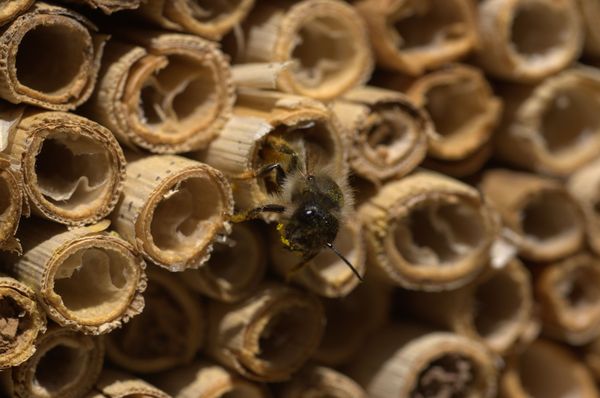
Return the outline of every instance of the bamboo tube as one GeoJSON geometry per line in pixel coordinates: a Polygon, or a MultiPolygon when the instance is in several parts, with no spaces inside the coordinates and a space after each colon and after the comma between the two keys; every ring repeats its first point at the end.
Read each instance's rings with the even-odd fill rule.
{"type": "Polygon", "coordinates": [[[105,222],[91,226],[65,230],[62,226],[41,221],[35,222],[31,221],[22,225],[19,236],[23,246],[23,257],[9,257],[2,267],[7,273],[31,287],[35,291],[38,300],[50,318],[60,325],[82,331],[88,334],[108,333],[141,312],[144,305],[144,300],[141,294],[146,286],[145,265],[141,257],[133,251],[133,247],[115,234],[105,231],[109,223],[105,222]]]}
{"type": "Polygon", "coordinates": [[[561,339],[571,345],[580,345],[588,343],[600,335],[600,260],[587,254],[579,254],[558,262],[547,265],[541,269],[536,277],[535,288],[536,296],[540,306],[544,333],[555,338],[561,339]]]}
{"type": "Polygon", "coordinates": [[[231,304],[212,302],[209,307],[209,327],[206,353],[218,362],[237,371],[242,377],[259,381],[281,381],[287,379],[307,361],[318,346],[325,324],[322,306],[317,299],[301,291],[279,284],[268,283],[263,285],[249,298],[239,303],[231,304]]]}
{"type": "Polygon", "coordinates": [[[567,70],[545,80],[536,86],[518,86],[508,85],[501,91],[506,105],[506,111],[496,136],[495,145],[496,154],[501,159],[519,167],[534,171],[557,176],[567,176],[596,157],[600,149],[600,116],[596,110],[600,105],[600,72],[593,68],[580,66],[567,70]]]}
{"type": "Polygon", "coordinates": [[[486,72],[500,78],[513,81],[524,82],[538,81],[563,69],[571,63],[579,56],[583,43],[583,29],[575,1],[569,0],[548,1],[544,0],[486,0],[479,3],[478,21],[480,45],[478,46],[477,59],[486,72]]]}
{"type": "Polygon", "coordinates": [[[177,368],[156,376],[153,381],[175,398],[226,398],[230,397],[249,398],[268,398],[270,395],[265,386],[251,382],[239,376],[235,373],[221,366],[204,361],[197,361],[192,364],[182,368],[177,368]]]}
{"type": "Polygon", "coordinates": [[[103,13],[107,14],[111,14],[114,12],[125,10],[130,10],[138,8],[144,2],[141,0],[61,0],[66,2],[83,4],[94,9],[100,9],[103,13]]]}
{"type": "Polygon", "coordinates": [[[479,340],[494,352],[503,355],[514,350],[528,330],[533,312],[533,295],[529,273],[519,261],[514,259],[504,267],[494,271],[484,279],[477,281],[459,289],[439,293],[405,292],[400,296],[401,308],[421,319],[471,339],[479,340]]]}
{"type": "Polygon", "coordinates": [[[198,1],[188,0],[150,0],[143,3],[135,14],[165,29],[187,32],[214,40],[220,40],[224,35],[243,21],[254,5],[255,0],[235,0],[231,1],[213,0],[202,0],[198,1]]]}
{"type": "Polygon", "coordinates": [[[408,289],[434,291],[458,288],[472,280],[486,267],[491,247],[499,231],[495,215],[475,189],[460,182],[435,173],[423,171],[383,186],[377,195],[360,207],[359,214],[366,227],[366,236],[369,263],[387,280],[408,289]]]}
{"type": "Polygon", "coordinates": [[[304,0],[300,2],[283,0],[275,2],[261,2],[244,22],[245,42],[239,62],[278,62],[293,61],[292,66],[281,73],[278,79],[278,87],[284,91],[323,100],[330,100],[367,81],[373,68],[372,58],[368,38],[368,33],[364,23],[353,7],[340,0],[304,0]]]}
{"type": "Polygon", "coordinates": [[[600,31],[597,26],[596,22],[600,17],[600,5],[596,2],[592,0],[577,0],[584,28],[585,27],[584,54],[593,57],[600,56],[600,31]]]}
{"type": "Polygon", "coordinates": [[[92,392],[88,393],[85,398],[171,398],[170,395],[143,380],[119,371],[104,368],[99,379],[96,383],[92,392]]]}
{"type": "Polygon", "coordinates": [[[0,155],[0,249],[5,250],[9,250],[12,248],[19,250],[20,246],[14,237],[18,227],[22,212],[23,202],[22,176],[18,170],[11,169],[9,160],[0,155]]]}
{"type": "Polygon", "coordinates": [[[36,301],[34,292],[24,284],[10,277],[0,275],[0,369],[4,369],[21,364],[32,356],[36,350],[35,341],[39,335],[46,331],[46,320],[45,315],[36,301]]]}
{"type": "Polygon", "coordinates": [[[115,207],[120,194],[125,176],[125,158],[118,143],[110,131],[97,123],[79,116],[64,112],[32,110],[26,113],[9,139],[7,150],[14,166],[21,170],[23,175],[24,191],[34,212],[38,215],[50,220],[69,225],[80,225],[94,223],[106,217],[115,207]]]}
{"type": "MultiPolygon", "coordinates": [[[[271,257],[271,264],[277,273],[295,282],[315,294],[326,297],[343,297],[350,293],[360,282],[354,273],[343,260],[332,251],[323,250],[296,272],[289,274],[295,266],[302,261],[301,257],[283,247],[277,236],[278,231],[272,230],[269,248],[271,257]]],[[[359,221],[351,219],[340,225],[340,229],[334,242],[334,246],[353,266],[363,276],[366,270],[366,251],[363,228],[359,221]]]]}
{"type": "Polygon", "coordinates": [[[360,285],[346,296],[338,299],[322,299],[327,322],[323,337],[313,357],[318,363],[330,366],[338,366],[349,363],[374,331],[382,327],[388,320],[392,289],[387,285],[379,283],[367,278],[365,282],[360,285]]]}
{"type": "Polygon", "coordinates": [[[494,357],[480,343],[451,333],[441,332],[429,332],[418,326],[406,324],[392,324],[376,334],[368,341],[350,367],[347,374],[363,386],[371,398],[410,397],[418,398],[433,397],[475,397],[490,398],[495,396],[496,388],[496,369],[494,357]]]}
{"type": "Polygon", "coordinates": [[[292,380],[286,383],[282,386],[278,397],[283,398],[308,398],[317,397],[340,398],[367,398],[367,393],[354,381],[345,375],[333,369],[321,366],[314,366],[306,368],[294,376],[292,380]]]}
{"type": "Polygon", "coordinates": [[[15,19],[19,15],[28,9],[34,2],[34,0],[15,0],[11,1],[5,1],[0,4],[0,25],[3,25],[15,19]]]}
{"type": "MultiPolygon", "coordinates": [[[[262,150],[267,135],[283,137],[289,142],[298,142],[307,148],[307,157],[320,168],[330,169],[334,175],[345,178],[348,169],[345,151],[345,137],[337,120],[328,108],[319,102],[302,97],[272,92],[245,89],[240,91],[233,117],[225,127],[217,139],[212,142],[206,151],[198,155],[199,159],[233,177],[248,174],[273,161],[265,158],[262,150]]],[[[235,203],[241,210],[253,208],[264,204],[276,196],[276,187],[267,186],[265,179],[236,180],[234,193],[235,203]]]]}
{"type": "Polygon", "coordinates": [[[167,153],[186,152],[203,148],[216,137],[230,116],[235,97],[230,68],[226,58],[215,43],[194,36],[168,33],[128,31],[124,35],[136,45],[111,40],[107,46],[99,75],[98,88],[83,110],[86,115],[111,129],[121,143],[131,147],[138,146],[153,152],[167,153]]]}
{"type": "Polygon", "coordinates": [[[591,249],[598,255],[600,255],[600,158],[583,167],[570,177],[568,181],[567,187],[572,196],[577,199],[584,214],[588,243],[591,249]]]}
{"type": "Polygon", "coordinates": [[[148,270],[149,280],[148,288],[145,294],[146,305],[143,312],[122,328],[108,335],[106,339],[107,356],[110,360],[121,368],[136,373],[153,373],[168,370],[177,366],[190,363],[203,344],[204,336],[204,313],[202,302],[188,291],[185,287],[175,276],[168,272],[157,268],[148,270]]]}
{"type": "Polygon", "coordinates": [[[104,358],[104,344],[101,338],[89,336],[64,328],[52,327],[36,341],[37,350],[29,360],[0,374],[2,389],[6,397],[15,398],[48,398],[52,397],[71,398],[81,397],[91,389],[100,375],[104,358]]]}
{"type": "Polygon", "coordinates": [[[361,13],[368,25],[372,44],[375,52],[378,65],[413,76],[421,75],[426,71],[463,57],[477,45],[477,33],[474,7],[470,0],[439,0],[411,1],[361,0],[356,5],[357,10],[361,13]]]}
{"type": "MultiPolygon", "coordinates": [[[[427,74],[411,82],[406,89],[406,94],[416,105],[425,109],[432,119],[436,134],[429,135],[428,146],[428,155],[433,158],[448,161],[457,161],[465,159],[474,154],[490,141],[493,131],[500,119],[502,108],[502,103],[494,94],[490,85],[481,71],[476,68],[466,65],[454,64],[427,74]],[[455,104],[461,104],[458,108],[455,104]]],[[[388,81],[392,87],[396,86],[393,76],[391,80],[383,78],[382,84],[388,81]]]]}
{"type": "Polygon", "coordinates": [[[54,110],[72,110],[87,100],[94,88],[103,47],[106,36],[96,34],[96,27],[81,15],[64,8],[37,1],[30,9],[4,28],[0,36],[0,79],[0,97],[12,103],[26,103],[54,110]]]}
{"type": "Polygon", "coordinates": [[[181,271],[187,268],[197,268],[206,261],[210,255],[214,241],[218,235],[229,232],[229,218],[234,210],[231,189],[225,177],[217,170],[207,165],[181,157],[169,155],[156,155],[133,160],[127,166],[127,178],[124,186],[122,198],[113,214],[115,229],[141,253],[156,264],[172,271],[181,271]]]}
{"type": "Polygon", "coordinates": [[[261,231],[257,225],[247,223],[241,224],[233,224],[231,235],[228,237],[229,243],[215,244],[213,252],[205,265],[197,269],[187,270],[181,274],[181,279],[191,289],[218,301],[229,302],[236,302],[246,298],[254,292],[263,278],[267,263],[267,257],[264,239],[261,231]]]}
{"type": "Polygon", "coordinates": [[[402,177],[412,171],[426,156],[428,138],[436,135],[431,121],[427,113],[415,105],[402,93],[373,87],[360,87],[352,90],[341,99],[333,104],[334,112],[350,136],[351,145],[349,159],[353,171],[366,179],[379,183],[386,179],[402,177]]]}
{"type": "Polygon", "coordinates": [[[499,212],[505,225],[518,236],[519,255],[526,259],[533,261],[553,261],[578,251],[583,246],[585,237],[583,213],[576,202],[561,184],[553,180],[525,173],[497,169],[488,171],[484,174],[480,187],[483,193],[499,212]]]}
{"type": "Polygon", "coordinates": [[[575,357],[569,350],[549,341],[541,340],[535,340],[520,356],[509,361],[506,369],[499,382],[499,398],[562,398],[567,397],[590,398],[597,398],[598,394],[592,377],[586,368],[575,357]]]}
{"type": "Polygon", "coordinates": [[[426,158],[422,164],[424,167],[455,178],[463,178],[472,176],[482,170],[492,156],[494,148],[491,140],[485,143],[473,153],[459,160],[446,160],[430,157],[426,158]]]}

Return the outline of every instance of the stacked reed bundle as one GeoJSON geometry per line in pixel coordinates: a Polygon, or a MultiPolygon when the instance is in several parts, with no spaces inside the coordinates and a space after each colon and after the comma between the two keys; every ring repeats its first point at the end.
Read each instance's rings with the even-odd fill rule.
{"type": "Polygon", "coordinates": [[[138,8],[142,4],[142,0],[62,0],[66,2],[78,3],[86,5],[95,9],[97,8],[106,14],[111,14],[118,11],[125,10],[129,10],[138,8]]]}
{"type": "Polygon", "coordinates": [[[20,14],[28,9],[34,2],[34,0],[14,0],[16,1],[4,2],[0,5],[0,25],[3,25],[13,20],[20,14]]]}
{"type": "Polygon", "coordinates": [[[316,396],[324,396],[334,398],[367,398],[367,394],[358,384],[348,377],[341,373],[333,369],[320,366],[312,366],[304,369],[296,375],[293,379],[282,386],[278,396],[282,398],[308,398],[316,396]]]}
{"type": "Polygon", "coordinates": [[[169,398],[171,396],[141,379],[132,376],[125,373],[108,369],[104,369],[94,387],[94,390],[84,397],[87,398],[133,398],[137,397],[150,398],[169,398]]]}

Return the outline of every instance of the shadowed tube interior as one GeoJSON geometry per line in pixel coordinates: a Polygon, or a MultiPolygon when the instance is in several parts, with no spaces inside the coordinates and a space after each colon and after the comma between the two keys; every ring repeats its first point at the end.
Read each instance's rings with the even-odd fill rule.
{"type": "Polygon", "coordinates": [[[514,14],[511,29],[511,42],[513,47],[520,56],[527,57],[534,61],[541,61],[540,57],[547,56],[553,51],[558,49],[564,45],[567,34],[567,27],[564,15],[564,11],[557,7],[552,6],[553,2],[539,1],[521,1],[514,14]]]}
{"type": "Polygon", "coordinates": [[[4,178],[2,174],[0,174],[0,218],[5,215],[10,208],[11,207],[10,188],[8,181],[4,178]]]}
{"type": "Polygon", "coordinates": [[[60,342],[51,347],[47,348],[40,358],[35,369],[34,380],[34,389],[41,389],[53,396],[59,397],[66,385],[76,384],[78,380],[82,378],[87,370],[89,351],[81,347],[77,347],[60,342]],[[57,369],[62,370],[57,373],[57,369]]]}
{"type": "Polygon", "coordinates": [[[521,218],[522,229],[527,239],[529,239],[537,243],[543,243],[576,232],[578,228],[579,215],[577,211],[576,204],[561,192],[550,190],[543,190],[529,200],[522,211],[521,218]]]}
{"type": "Polygon", "coordinates": [[[5,294],[0,297],[0,354],[8,352],[12,350],[18,345],[23,333],[32,326],[32,320],[31,313],[10,296],[5,294]]]}
{"type": "Polygon", "coordinates": [[[429,362],[425,368],[420,372],[414,388],[410,395],[410,398],[433,398],[456,397],[467,397],[476,396],[478,372],[476,366],[471,359],[459,354],[451,353],[447,353],[429,362]]]}
{"type": "Polygon", "coordinates": [[[239,7],[243,0],[187,0],[186,2],[188,7],[191,12],[192,17],[199,21],[205,22],[226,16],[239,7]]]}

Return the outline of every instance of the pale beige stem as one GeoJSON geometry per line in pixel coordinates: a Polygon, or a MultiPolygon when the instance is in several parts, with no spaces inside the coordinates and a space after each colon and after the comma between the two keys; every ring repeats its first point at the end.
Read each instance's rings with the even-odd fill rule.
{"type": "Polygon", "coordinates": [[[344,127],[351,143],[349,158],[350,165],[358,175],[380,184],[383,180],[402,177],[412,171],[426,156],[428,139],[436,136],[431,120],[425,111],[411,102],[403,93],[368,86],[353,89],[333,104],[333,111],[344,127]]]}
{"type": "Polygon", "coordinates": [[[319,363],[336,367],[349,363],[374,331],[382,327],[388,320],[392,291],[391,287],[368,278],[345,297],[333,299],[322,299],[327,322],[323,337],[313,357],[319,363]]]}
{"type": "Polygon", "coordinates": [[[15,19],[19,15],[28,9],[34,2],[34,0],[10,0],[4,1],[0,4],[0,25],[3,25],[15,19]]]}
{"type": "Polygon", "coordinates": [[[274,2],[260,2],[255,9],[244,22],[245,41],[240,62],[278,62],[293,61],[292,66],[281,73],[278,80],[279,86],[284,91],[324,100],[334,99],[352,88],[366,82],[373,68],[373,62],[370,49],[367,30],[362,20],[353,7],[340,0],[305,0],[297,2],[289,0],[282,0],[274,2]]]}
{"type": "Polygon", "coordinates": [[[171,273],[157,268],[148,269],[149,281],[148,288],[145,294],[146,304],[143,313],[131,320],[128,324],[108,335],[106,339],[107,355],[111,361],[123,369],[136,373],[154,373],[168,370],[191,362],[203,344],[205,329],[204,309],[200,300],[194,295],[171,273]]]}
{"type": "Polygon", "coordinates": [[[551,261],[559,259],[574,253],[583,247],[585,236],[585,228],[583,214],[577,202],[558,181],[530,174],[499,169],[487,171],[482,178],[481,187],[482,192],[501,215],[504,225],[517,234],[518,238],[519,255],[529,260],[536,261],[551,261]]]}
{"type": "Polygon", "coordinates": [[[241,23],[247,16],[254,5],[255,0],[148,0],[143,2],[136,14],[142,18],[166,29],[187,32],[214,40],[220,40],[222,36],[241,23]]]}
{"type": "Polygon", "coordinates": [[[522,82],[538,81],[563,69],[571,63],[579,56],[584,41],[583,28],[575,1],[571,0],[484,0],[479,3],[478,22],[480,43],[477,54],[478,63],[489,73],[503,79],[522,82]]]}
{"type": "Polygon", "coordinates": [[[71,110],[85,102],[91,94],[94,87],[106,36],[95,34],[96,28],[92,23],[79,14],[64,8],[37,1],[31,8],[4,28],[0,34],[0,77],[0,97],[12,103],[26,103],[54,110],[71,110]]]}
{"type": "Polygon", "coordinates": [[[543,322],[543,331],[548,335],[562,340],[572,345],[581,345],[587,343],[600,336],[600,260],[587,254],[580,254],[545,266],[536,274],[535,288],[536,297],[539,303],[543,322]]]}
{"type": "Polygon", "coordinates": [[[488,276],[459,289],[438,293],[404,292],[399,300],[403,309],[417,317],[439,327],[445,328],[471,339],[479,340],[493,351],[503,355],[512,351],[528,333],[533,312],[533,296],[529,272],[516,258],[502,268],[491,272],[488,276]]]}
{"type": "Polygon", "coordinates": [[[104,359],[104,346],[102,338],[89,336],[64,328],[52,327],[36,341],[37,350],[29,360],[0,374],[0,386],[8,398],[77,398],[83,396],[91,389],[101,373],[104,359]]]}
{"type": "Polygon", "coordinates": [[[229,233],[229,219],[233,210],[233,200],[230,186],[221,172],[205,164],[174,155],[155,155],[131,160],[127,166],[127,175],[122,197],[113,214],[114,228],[141,253],[156,264],[172,271],[181,271],[188,268],[197,268],[208,260],[217,235],[229,233]]]}
{"type": "Polygon", "coordinates": [[[365,225],[369,264],[389,281],[409,289],[433,291],[453,289],[468,283],[485,269],[492,244],[497,237],[498,227],[495,215],[492,210],[482,199],[478,191],[463,183],[432,172],[421,171],[405,178],[385,184],[377,195],[361,206],[359,213],[365,225]]]}
{"type": "MultiPolygon", "coordinates": [[[[331,250],[325,248],[299,270],[290,275],[291,270],[302,261],[302,257],[288,250],[282,245],[278,236],[278,231],[272,230],[269,248],[271,257],[271,264],[277,273],[301,285],[308,290],[323,297],[343,297],[349,293],[361,282],[345,262],[331,250]]],[[[363,228],[360,222],[356,220],[348,220],[340,225],[339,231],[333,245],[353,266],[362,276],[366,271],[366,251],[363,228]]]]}
{"type": "Polygon", "coordinates": [[[84,108],[84,114],[110,128],[123,145],[142,147],[152,152],[169,153],[186,152],[203,148],[217,136],[230,116],[235,96],[229,62],[215,43],[195,36],[179,34],[129,30],[121,32],[121,38],[136,44],[129,44],[113,39],[107,46],[99,76],[98,88],[84,108]]]}
{"type": "Polygon", "coordinates": [[[421,75],[427,70],[461,58],[473,49],[477,43],[475,9],[470,0],[410,0],[406,1],[372,0],[360,0],[355,6],[367,22],[378,65],[414,76],[421,75]]]}
{"type": "Polygon", "coordinates": [[[392,324],[374,335],[366,344],[350,366],[347,373],[365,388],[371,398],[409,397],[414,398],[447,397],[475,397],[490,398],[495,397],[497,372],[495,359],[484,346],[475,341],[448,332],[431,332],[424,328],[410,324],[392,324]]]}
{"type": "Polygon", "coordinates": [[[32,208],[36,214],[50,220],[69,225],[80,225],[94,223],[106,217],[114,208],[121,193],[125,175],[125,158],[119,145],[111,132],[99,124],[79,116],[64,112],[29,110],[23,117],[9,138],[7,150],[14,166],[20,169],[23,176],[24,188],[32,208]]]}
{"type": "Polygon", "coordinates": [[[281,284],[265,283],[249,298],[239,303],[231,304],[211,302],[209,306],[209,329],[206,353],[220,363],[235,370],[244,377],[259,381],[282,381],[287,379],[307,361],[317,348],[325,326],[325,320],[321,303],[315,298],[306,293],[281,284]]]}
{"type": "Polygon", "coordinates": [[[96,383],[93,390],[84,398],[171,398],[171,396],[165,392],[160,390],[147,382],[134,376],[115,370],[104,368],[100,377],[96,383]]]}
{"type": "Polygon", "coordinates": [[[58,0],[63,2],[72,3],[77,3],[86,5],[94,9],[100,9],[103,13],[107,14],[111,14],[118,11],[135,9],[141,7],[139,6],[145,2],[142,0],[58,0]]]}
{"type": "Polygon", "coordinates": [[[563,398],[567,397],[590,398],[595,398],[599,396],[592,376],[589,372],[568,349],[546,340],[536,340],[518,356],[509,360],[505,371],[500,380],[499,387],[499,398],[563,398]]]}
{"type": "Polygon", "coordinates": [[[182,368],[178,368],[158,375],[153,378],[153,382],[159,386],[175,398],[268,398],[271,396],[263,385],[249,381],[239,376],[234,372],[213,363],[203,361],[199,361],[182,368]]]}
{"type": "Polygon", "coordinates": [[[263,279],[267,264],[267,256],[263,233],[259,226],[247,223],[241,224],[233,224],[232,231],[225,243],[215,243],[210,259],[204,265],[197,269],[188,270],[181,273],[181,279],[188,287],[197,292],[208,296],[217,301],[230,302],[236,302],[246,298],[252,294],[263,279]]]}
{"type": "Polygon", "coordinates": [[[320,366],[309,366],[301,371],[293,377],[291,381],[285,383],[280,388],[278,397],[283,398],[312,398],[316,397],[339,398],[367,398],[367,394],[357,383],[347,376],[331,368],[320,366]]]}
{"type": "Polygon", "coordinates": [[[23,245],[23,256],[6,258],[2,267],[6,272],[28,285],[36,292],[37,298],[51,319],[60,325],[92,334],[107,333],[120,326],[142,311],[145,303],[141,293],[146,289],[145,265],[141,257],[135,253],[133,247],[114,233],[106,232],[107,222],[91,226],[65,230],[61,225],[38,221],[29,221],[21,226],[19,236],[23,245]]]}
{"type": "MultiPolygon", "coordinates": [[[[302,97],[274,92],[254,90],[241,90],[234,112],[235,116],[231,119],[217,139],[213,141],[205,152],[199,154],[198,158],[233,177],[251,174],[261,167],[273,163],[272,159],[266,158],[264,147],[265,140],[268,135],[282,138],[290,145],[300,146],[306,149],[305,157],[301,157],[300,161],[305,164],[308,160],[310,170],[328,169],[341,180],[345,180],[348,168],[345,151],[345,136],[337,120],[326,106],[319,102],[302,97]]],[[[279,187],[267,186],[267,178],[251,178],[235,181],[235,204],[242,210],[258,207],[277,198],[276,192],[279,187]]]]}
{"type": "Polygon", "coordinates": [[[24,284],[10,277],[0,274],[0,369],[4,369],[18,365],[30,358],[36,351],[35,341],[46,329],[46,317],[36,300],[34,291],[24,284]]]}
{"type": "Polygon", "coordinates": [[[600,149],[600,114],[596,111],[600,106],[600,72],[594,68],[578,66],[566,70],[534,86],[516,85],[506,85],[499,91],[505,102],[506,109],[495,140],[495,150],[498,157],[514,165],[536,172],[564,177],[569,175],[598,156],[600,149]]]}
{"type": "Polygon", "coordinates": [[[480,70],[466,65],[453,65],[430,73],[413,81],[407,91],[407,95],[416,105],[424,108],[430,116],[433,122],[436,134],[429,136],[428,149],[428,155],[436,159],[455,161],[464,159],[477,151],[489,141],[501,115],[502,103],[494,94],[491,87],[480,70]]]}
{"type": "Polygon", "coordinates": [[[596,255],[600,255],[600,158],[585,166],[580,169],[569,178],[567,185],[568,190],[578,201],[584,213],[587,233],[587,238],[590,248],[594,251],[596,255]]]}

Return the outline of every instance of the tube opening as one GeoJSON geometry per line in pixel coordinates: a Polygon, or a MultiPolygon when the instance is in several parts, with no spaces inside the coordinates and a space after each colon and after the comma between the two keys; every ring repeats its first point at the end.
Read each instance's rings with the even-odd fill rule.
{"type": "Polygon", "coordinates": [[[406,156],[408,152],[412,150],[418,136],[414,122],[410,116],[406,114],[398,107],[394,107],[389,109],[380,109],[377,113],[378,117],[373,122],[366,133],[365,139],[367,156],[372,161],[380,164],[389,165],[394,165],[406,156]]]}
{"type": "Polygon", "coordinates": [[[220,0],[187,0],[187,6],[190,11],[192,17],[197,20],[203,22],[207,22],[226,17],[237,9],[241,4],[243,0],[230,0],[226,1],[220,0]]]}
{"type": "Polygon", "coordinates": [[[264,398],[265,394],[257,390],[257,388],[251,386],[247,386],[240,383],[237,383],[232,386],[231,390],[228,391],[216,398],[264,398]]]}
{"type": "Polygon", "coordinates": [[[314,340],[315,334],[319,333],[320,322],[318,316],[312,308],[304,306],[294,305],[280,310],[272,315],[260,333],[257,358],[269,364],[268,366],[274,368],[281,370],[282,368],[291,367],[310,355],[309,348],[314,340]]]}
{"type": "Polygon", "coordinates": [[[11,191],[9,183],[1,173],[0,176],[0,219],[6,215],[10,210],[12,202],[11,201],[11,191]]]}
{"type": "Polygon", "coordinates": [[[583,396],[585,395],[579,386],[578,370],[572,367],[572,362],[561,353],[556,351],[551,347],[546,344],[535,343],[519,356],[518,372],[522,386],[527,393],[533,397],[556,398],[583,396]]]}
{"type": "Polygon", "coordinates": [[[139,104],[140,118],[152,134],[165,134],[173,136],[187,136],[210,125],[217,118],[221,104],[218,95],[218,80],[213,66],[208,62],[212,60],[201,60],[181,55],[169,55],[167,66],[154,72],[146,78],[145,84],[140,93],[139,104]]]}
{"type": "Polygon", "coordinates": [[[482,86],[478,80],[471,77],[466,76],[449,83],[440,84],[429,89],[426,94],[426,100],[425,107],[432,119],[437,132],[444,137],[455,135],[459,133],[473,131],[474,125],[482,115],[486,113],[486,103],[481,99],[487,96],[484,92],[482,86]],[[460,107],[455,105],[460,103],[460,107]]]}
{"type": "Polygon", "coordinates": [[[63,389],[69,385],[74,385],[85,374],[88,361],[89,353],[81,348],[69,346],[60,343],[45,351],[39,360],[35,369],[34,383],[48,393],[48,396],[56,397],[60,396],[63,389]]]}
{"type": "Polygon", "coordinates": [[[135,290],[135,280],[131,280],[133,272],[132,260],[118,251],[105,248],[88,247],[78,250],[69,256],[59,265],[54,278],[54,291],[62,300],[64,306],[70,311],[81,317],[95,319],[102,316],[112,315],[117,308],[127,305],[133,290],[135,290]]]}
{"type": "Polygon", "coordinates": [[[477,380],[479,377],[476,366],[471,359],[456,353],[446,353],[427,364],[425,368],[420,373],[409,398],[453,397],[464,397],[477,396],[477,380]]]}
{"type": "MultiPolygon", "coordinates": [[[[210,258],[206,264],[211,275],[217,280],[217,284],[231,288],[236,288],[241,286],[248,281],[249,276],[253,273],[247,270],[256,269],[259,265],[261,260],[255,246],[256,240],[250,231],[247,231],[241,227],[234,225],[231,233],[229,239],[233,242],[233,246],[222,244],[215,244],[210,258]]],[[[189,272],[195,272],[194,269],[189,272]]]]}
{"type": "Polygon", "coordinates": [[[526,298],[523,295],[519,282],[513,278],[509,272],[505,271],[499,271],[498,273],[478,286],[475,292],[473,314],[474,312],[474,325],[477,333],[491,345],[500,349],[512,343],[513,339],[517,337],[515,331],[520,327],[519,320],[519,316],[521,312],[522,304],[526,298]]]}
{"type": "Polygon", "coordinates": [[[23,337],[23,333],[31,328],[33,324],[31,313],[10,296],[4,295],[0,297],[0,355],[16,348],[23,337]]]}
{"type": "Polygon", "coordinates": [[[25,34],[18,46],[16,58],[16,73],[19,83],[30,88],[44,93],[51,94],[66,90],[78,80],[79,75],[83,72],[81,68],[85,61],[85,55],[91,51],[91,43],[89,35],[86,30],[70,22],[66,24],[59,24],[55,22],[36,26],[25,34]]]}
{"type": "Polygon", "coordinates": [[[35,173],[39,190],[45,199],[53,205],[66,210],[73,210],[81,206],[89,206],[91,202],[103,198],[110,188],[109,183],[112,172],[110,155],[108,149],[99,142],[78,134],[72,133],[59,132],[49,134],[43,141],[34,161],[35,173]]]}
{"type": "Polygon", "coordinates": [[[295,61],[292,70],[296,80],[306,87],[313,88],[321,86],[333,80],[338,80],[345,69],[351,66],[353,59],[357,56],[358,50],[354,41],[348,38],[354,37],[342,19],[331,15],[318,15],[304,21],[296,37],[296,45],[292,49],[291,58],[295,61]]]}
{"type": "Polygon", "coordinates": [[[163,195],[163,199],[159,202],[154,210],[150,228],[150,232],[152,236],[154,245],[161,250],[188,253],[195,252],[199,246],[204,246],[205,234],[210,230],[216,219],[221,219],[223,211],[222,198],[221,192],[214,182],[207,176],[196,176],[179,182],[163,195]]]}
{"type": "Polygon", "coordinates": [[[600,99],[595,91],[587,87],[579,86],[575,87],[564,87],[557,91],[544,111],[541,127],[541,131],[547,151],[556,155],[577,149],[585,150],[590,140],[596,138],[600,132],[600,115],[597,111],[600,107],[600,99]]]}
{"type": "Polygon", "coordinates": [[[397,47],[406,50],[426,50],[431,51],[448,42],[463,39],[468,33],[468,27],[463,14],[461,2],[453,0],[432,0],[427,2],[415,2],[411,10],[404,10],[403,15],[395,16],[392,23],[396,33],[397,47]]]}
{"type": "Polygon", "coordinates": [[[522,229],[527,239],[539,243],[547,243],[554,239],[562,238],[571,234],[576,233],[579,228],[579,214],[577,210],[576,204],[571,201],[568,196],[559,191],[546,190],[538,192],[535,196],[531,197],[522,211],[521,219],[522,229]]]}
{"type": "Polygon", "coordinates": [[[470,254],[484,242],[485,236],[484,221],[478,207],[467,200],[455,200],[451,201],[440,199],[427,199],[418,204],[413,208],[405,219],[400,222],[396,230],[395,239],[396,245],[401,255],[413,265],[441,265],[451,263],[459,260],[470,254]]]}
{"type": "Polygon", "coordinates": [[[600,269],[596,269],[596,264],[586,264],[573,269],[557,282],[557,291],[563,299],[566,305],[566,309],[575,316],[580,313],[585,316],[590,314],[590,309],[596,308],[600,309],[600,269]]]}
{"type": "MultiPolygon", "coordinates": [[[[258,151],[258,161],[255,169],[274,163],[280,163],[286,172],[294,170],[293,157],[277,149],[283,147],[287,151],[291,151],[296,154],[300,164],[296,166],[304,170],[306,165],[311,170],[318,170],[331,164],[332,160],[335,156],[335,145],[332,137],[334,133],[324,121],[316,120],[310,120],[291,126],[279,125],[263,141],[258,151]]],[[[276,175],[278,171],[274,170],[261,179],[261,184],[268,194],[281,193],[282,186],[284,181],[283,177],[276,175]]]]}
{"type": "Polygon", "coordinates": [[[560,9],[551,5],[552,4],[544,1],[520,1],[513,18],[511,30],[511,39],[514,49],[522,56],[531,58],[534,61],[543,61],[538,57],[543,57],[560,48],[564,45],[568,31],[568,19],[564,17],[564,12],[560,9]]]}

